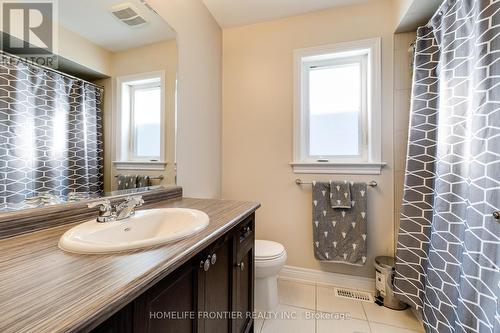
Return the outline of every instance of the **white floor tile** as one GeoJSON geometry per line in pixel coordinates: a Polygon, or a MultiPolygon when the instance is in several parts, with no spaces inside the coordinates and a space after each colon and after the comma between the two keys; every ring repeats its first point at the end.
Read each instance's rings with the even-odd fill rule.
{"type": "Polygon", "coordinates": [[[346,299],[335,296],[334,287],[329,287],[317,286],[316,296],[317,302],[317,311],[327,312],[334,313],[349,313],[350,317],[363,320],[366,320],[366,318],[362,305],[360,301],[346,299]]]}
{"type": "Polygon", "coordinates": [[[264,323],[264,319],[255,319],[254,322],[254,333],[261,333],[262,327],[264,323]]]}
{"type": "Polygon", "coordinates": [[[403,311],[399,311],[393,310],[387,308],[373,303],[369,303],[363,302],[362,304],[366,314],[368,321],[390,325],[412,330],[422,330],[422,327],[420,323],[409,308],[403,311]]]}
{"type": "Polygon", "coordinates": [[[276,311],[271,313],[274,317],[267,317],[264,321],[261,333],[315,333],[315,319],[311,314],[315,312],[308,310],[284,305],[280,305],[276,311]]]}
{"type": "Polygon", "coordinates": [[[411,330],[393,326],[378,323],[372,322],[369,323],[371,330],[372,333],[417,333],[424,332],[424,329],[422,328],[419,330],[411,330]]]}
{"type": "Polygon", "coordinates": [[[300,283],[295,281],[280,279],[278,283],[279,296],[281,304],[302,308],[313,310],[315,310],[316,306],[316,301],[315,297],[316,293],[316,286],[311,284],[300,283]]]}
{"type": "Polygon", "coordinates": [[[330,319],[317,319],[317,333],[370,333],[370,328],[368,322],[363,320],[353,319],[342,320],[330,319]]]}

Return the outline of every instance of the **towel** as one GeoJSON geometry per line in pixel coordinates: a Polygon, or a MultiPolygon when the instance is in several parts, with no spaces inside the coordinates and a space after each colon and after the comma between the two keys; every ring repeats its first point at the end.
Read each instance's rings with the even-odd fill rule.
{"type": "Polygon", "coordinates": [[[330,181],[330,197],[332,208],[340,208],[351,209],[351,183],[346,181],[330,181]]]}
{"type": "Polygon", "coordinates": [[[313,241],[314,255],[317,260],[361,266],[365,264],[367,255],[367,188],[365,183],[353,183],[351,186],[351,209],[334,209],[331,204],[330,197],[330,184],[326,182],[313,182],[312,198],[313,204],[313,241]]]}
{"type": "Polygon", "coordinates": [[[137,176],[137,183],[136,187],[139,188],[147,187],[151,186],[151,181],[149,176],[137,176]]]}
{"type": "Polygon", "coordinates": [[[137,176],[135,175],[118,175],[117,178],[117,189],[120,190],[132,189],[137,188],[137,176]]]}

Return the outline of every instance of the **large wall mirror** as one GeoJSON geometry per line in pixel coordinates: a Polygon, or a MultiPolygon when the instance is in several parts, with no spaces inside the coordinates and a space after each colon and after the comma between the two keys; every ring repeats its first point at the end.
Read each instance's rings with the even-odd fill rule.
{"type": "MultiPolygon", "coordinates": [[[[45,63],[38,58],[24,56],[15,45],[21,45],[27,49],[31,46],[44,43],[43,36],[38,34],[43,27],[24,29],[20,20],[10,24],[8,31],[3,27],[3,44],[0,67],[0,213],[124,193],[121,191],[138,192],[176,183],[175,155],[177,51],[175,31],[143,0],[65,0],[52,2],[56,9],[51,20],[54,31],[53,63],[45,63]]],[[[22,16],[24,8],[16,8],[22,16]]],[[[36,18],[41,22],[48,17],[36,18]]]]}

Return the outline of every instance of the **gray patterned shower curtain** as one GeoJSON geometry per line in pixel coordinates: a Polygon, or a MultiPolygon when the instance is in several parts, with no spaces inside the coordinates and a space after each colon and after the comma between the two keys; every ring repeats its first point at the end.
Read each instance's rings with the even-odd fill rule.
{"type": "Polygon", "coordinates": [[[88,194],[100,194],[103,189],[103,153],[101,104],[103,91],[99,87],[25,62],[17,58],[3,53],[0,57],[0,211],[19,207],[26,198],[45,192],[64,198],[70,192],[84,192],[88,194]]]}
{"type": "Polygon", "coordinates": [[[409,141],[403,201],[397,252],[395,287],[397,296],[421,312],[426,331],[442,333],[453,332],[500,332],[498,297],[500,293],[500,225],[491,214],[500,207],[500,0],[454,0],[445,2],[427,26],[419,29],[416,46],[409,141]]]}

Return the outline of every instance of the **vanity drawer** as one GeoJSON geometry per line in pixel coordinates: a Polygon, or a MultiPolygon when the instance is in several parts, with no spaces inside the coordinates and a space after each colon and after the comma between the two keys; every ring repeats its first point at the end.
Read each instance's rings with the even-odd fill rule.
{"type": "Polygon", "coordinates": [[[238,228],[235,233],[236,249],[236,259],[238,262],[242,260],[243,255],[251,249],[253,249],[255,240],[255,231],[254,214],[246,219],[238,228]]]}
{"type": "Polygon", "coordinates": [[[237,232],[237,236],[240,244],[249,241],[247,240],[252,240],[253,242],[254,236],[254,215],[253,215],[249,217],[239,226],[239,230],[237,232]]]}

